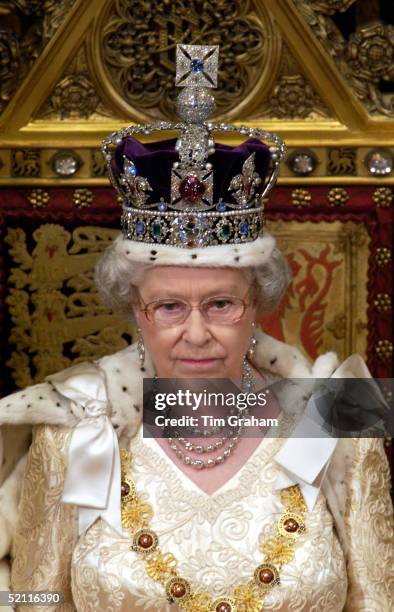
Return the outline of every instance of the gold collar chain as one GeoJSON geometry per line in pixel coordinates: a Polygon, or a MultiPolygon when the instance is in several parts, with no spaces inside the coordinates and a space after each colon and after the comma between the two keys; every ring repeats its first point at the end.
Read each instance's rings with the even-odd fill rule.
{"type": "Polygon", "coordinates": [[[177,573],[177,559],[169,552],[164,552],[160,549],[157,534],[149,527],[153,514],[151,505],[141,500],[137,493],[135,485],[128,472],[131,464],[131,453],[122,448],[121,452],[122,474],[121,492],[122,512],[122,526],[128,529],[132,540],[131,550],[136,551],[143,561],[147,575],[164,587],[169,603],[175,603],[179,609],[189,612],[259,612],[263,609],[264,599],[269,590],[280,584],[280,572],[283,565],[293,560],[296,541],[300,535],[305,532],[305,516],[307,509],[298,484],[281,490],[280,497],[285,509],[276,524],[272,537],[260,545],[260,549],[264,556],[264,561],[256,567],[252,577],[234,586],[230,595],[217,598],[213,598],[208,592],[195,589],[189,582],[177,573]]]}

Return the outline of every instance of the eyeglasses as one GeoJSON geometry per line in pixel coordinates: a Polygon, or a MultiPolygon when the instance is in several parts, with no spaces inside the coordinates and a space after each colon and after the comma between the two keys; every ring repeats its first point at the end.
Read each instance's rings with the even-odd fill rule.
{"type": "Polygon", "coordinates": [[[184,323],[193,309],[199,309],[203,317],[208,323],[218,325],[230,325],[239,321],[243,316],[247,307],[252,303],[244,301],[253,286],[249,286],[244,298],[230,295],[220,295],[206,298],[200,302],[198,306],[193,307],[188,301],[176,298],[157,299],[145,305],[138,291],[138,296],[144,307],[141,310],[149,321],[154,323],[159,326],[168,327],[180,325],[184,323]]]}

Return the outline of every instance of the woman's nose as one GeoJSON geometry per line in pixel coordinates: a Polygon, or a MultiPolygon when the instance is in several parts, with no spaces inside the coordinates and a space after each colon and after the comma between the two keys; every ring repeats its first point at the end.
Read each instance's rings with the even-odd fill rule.
{"type": "Polygon", "coordinates": [[[190,343],[196,345],[201,346],[205,345],[210,338],[211,334],[208,328],[207,323],[198,308],[191,309],[191,311],[184,324],[185,328],[183,338],[190,343]]]}

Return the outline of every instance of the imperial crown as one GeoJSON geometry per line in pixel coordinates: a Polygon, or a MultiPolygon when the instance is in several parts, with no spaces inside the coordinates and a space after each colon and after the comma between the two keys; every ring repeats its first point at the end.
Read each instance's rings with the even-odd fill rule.
{"type": "Polygon", "coordinates": [[[175,85],[183,88],[177,99],[177,109],[182,123],[161,122],[143,125],[133,125],[111,134],[103,141],[102,150],[107,162],[110,179],[123,199],[122,230],[125,238],[145,243],[191,248],[225,244],[251,242],[263,234],[264,216],[263,199],[274,185],[279,171],[279,165],[285,153],[285,145],[279,136],[256,128],[240,127],[223,123],[217,124],[206,121],[215,109],[215,102],[210,90],[217,85],[218,46],[177,45],[175,85]],[[242,144],[235,147],[214,143],[213,132],[234,132],[250,137],[242,144]],[[143,144],[133,135],[149,135],[155,132],[173,130],[181,132],[176,139],[143,144]]]}

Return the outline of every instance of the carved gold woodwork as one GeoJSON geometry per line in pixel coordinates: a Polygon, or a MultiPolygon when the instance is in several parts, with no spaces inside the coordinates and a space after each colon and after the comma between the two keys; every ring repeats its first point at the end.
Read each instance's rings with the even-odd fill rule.
{"type": "Polygon", "coordinates": [[[38,112],[35,118],[40,119],[62,120],[66,119],[71,120],[85,119],[94,120],[111,117],[111,111],[104,106],[94,84],[87,64],[85,44],[83,44],[61,78],[48,98],[38,112]]]}
{"type": "Polygon", "coordinates": [[[36,246],[29,251],[25,233],[21,228],[8,230],[5,240],[15,266],[11,270],[9,281],[11,286],[7,301],[12,321],[12,327],[9,340],[15,348],[7,364],[11,370],[17,386],[23,387],[42,380],[48,374],[62,369],[74,363],[108,354],[126,347],[133,333],[132,327],[111,313],[101,304],[93,284],[93,269],[98,255],[113,239],[118,232],[110,229],[93,227],[80,227],[70,233],[59,225],[45,224],[34,231],[32,237],[36,246]]]}
{"type": "Polygon", "coordinates": [[[8,1],[0,1],[0,17],[4,23],[0,30],[0,52],[2,60],[0,66],[0,112],[5,108],[19,84],[26,76],[33,63],[41,53],[47,43],[56,32],[75,0],[10,0],[8,1]]]}
{"type": "Polygon", "coordinates": [[[203,12],[197,2],[184,2],[170,3],[160,0],[154,3],[125,0],[116,0],[108,3],[97,20],[90,43],[90,62],[92,70],[98,74],[102,91],[107,100],[123,115],[139,121],[149,118],[174,117],[174,94],[175,50],[176,44],[193,40],[193,44],[201,44],[206,40],[220,45],[219,87],[216,96],[218,111],[221,117],[232,118],[241,118],[250,114],[250,109],[271,90],[280,60],[281,41],[270,14],[263,3],[247,0],[241,3],[220,0],[210,3],[205,3],[203,12]]]}
{"type": "Polygon", "coordinates": [[[316,120],[332,117],[333,115],[306,77],[300,64],[294,57],[285,41],[283,41],[280,64],[272,92],[262,100],[257,112],[253,113],[250,118],[254,121],[267,117],[281,119],[305,119],[316,120]]]}
{"type": "Polygon", "coordinates": [[[335,176],[356,175],[356,151],[351,148],[336,147],[329,150],[328,153],[328,162],[327,169],[329,174],[335,176]]]}
{"type": "Polygon", "coordinates": [[[338,11],[343,12],[353,4],[354,4],[355,0],[312,0],[310,3],[313,8],[314,9],[324,14],[331,15],[338,11]]]}
{"type": "MultiPolygon", "coordinates": [[[[95,148],[106,134],[126,123],[173,115],[174,46],[177,42],[199,43],[209,39],[210,43],[221,45],[218,101],[218,118],[237,120],[281,132],[290,146],[331,147],[339,150],[339,160],[330,160],[332,176],[368,176],[358,158],[358,147],[394,145],[394,122],[393,95],[381,89],[380,82],[393,78],[393,27],[379,22],[360,27],[346,41],[332,20],[336,12],[349,10],[352,0],[247,0],[243,2],[216,0],[202,5],[192,0],[141,2],[134,0],[47,0],[35,0],[0,0],[0,12],[4,21],[0,36],[1,65],[0,72],[0,132],[3,147],[34,150],[42,147],[95,148]],[[340,150],[352,150],[356,157],[345,162],[340,150]]],[[[6,156],[0,151],[0,178],[16,179],[21,175],[9,173],[6,156]]],[[[100,170],[90,175],[81,173],[80,177],[102,177],[100,170]]],[[[318,164],[317,176],[324,164],[318,164]]],[[[334,151],[324,153],[332,158],[334,151]]],[[[42,178],[31,174],[33,180],[42,178]]]]}
{"type": "Polygon", "coordinates": [[[20,177],[20,176],[32,178],[39,177],[41,173],[40,158],[40,151],[33,149],[21,149],[12,151],[12,161],[11,172],[14,177],[20,177]]]}
{"type": "Polygon", "coordinates": [[[295,4],[317,37],[327,49],[334,59],[339,70],[347,80],[351,90],[371,114],[393,117],[394,109],[394,94],[383,94],[378,87],[380,80],[392,80],[394,76],[394,26],[384,24],[380,22],[367,24],[352,34],[347,42],[329,16],[338,10],[345,10],[352,2],[310,2],[306,0],[295,0],[295,4]]]}

